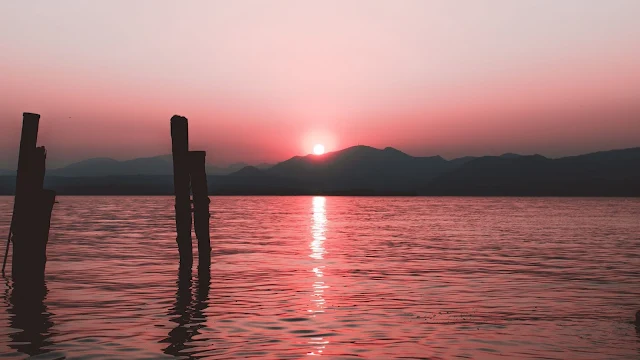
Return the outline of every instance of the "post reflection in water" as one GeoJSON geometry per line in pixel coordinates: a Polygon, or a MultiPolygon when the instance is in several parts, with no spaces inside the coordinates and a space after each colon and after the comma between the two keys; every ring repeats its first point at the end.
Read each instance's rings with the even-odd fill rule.
{"type": "Polygon", "coordinates": [[[198,272],[198,277],[195,288],[195,301],[192,292],[192,276],[190,271],[179,271],[177,283],[176,299],[173,307],[170,311],[171,321],[178,325],[170,331],[167,338],[160,342],[170,343],[164,350],[165,354],[171,355],[176,357],[185,356],[190,348],[196,347],[194,337],[200,333],[199,330],[205,326],[207,320],[205,312],[208,306],[210,282],[210,274],[209,269],[198,272]]]}
{"type": "MultiPolygon", "coordinates": [[[[313,266],[312,271],[315,276],[312,286],[313,290],[311,302],[312,304],[310,311],[312,317],[316,317],[325,312],[326,302],[324,298],[324,291],[330,287],[325,283],[324,274],[325,264],[324,259],[326,252],[324,245],[326,238],[326,227],[327,223],[326,210],[326,197],[313,197],[312,204],[313,207],[311,232],[312,240],[310,244],[311,254],[309,255],[313,260],[313,266]]],[[[315,349],[307,355],[322,355],[322,353],[328,343],[323,337],[312,337],[309,342],[315,349]]]]}
{"type": "Polygon", "coordinates": [[[29,356],[35,356],[50,352],[48,347],[53,346],[51,329],[53,325],[51,318],[52,314],[48,310],[45,301],[48,291],[45,282],[43,281],[37,284],[29,283],[30,284],[14,282],[13,287],[9,292],[10,287],[7,283],[5,297],[8,302],[7,310],[10,316],[10,327],[19,331],[9,333],[11,340],[10,347],[29,356]]]}

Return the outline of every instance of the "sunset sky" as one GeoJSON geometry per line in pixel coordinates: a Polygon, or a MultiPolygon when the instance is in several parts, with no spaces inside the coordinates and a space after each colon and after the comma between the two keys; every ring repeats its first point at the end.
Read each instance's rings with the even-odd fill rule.
{"type": "Polygon", "coordinates": [[[324,144],[328,152],[360,143],[377,147],[393,146],[413,155],[440,155],[447,157],[508,153],[538,153],[552,157],[640,145],[640,0],[472,0],[462,1],[360,0],[166,1],[157,0],[61,1],[0,1],[0,168],[15,167],[23,111],[42,114],[39,143],[47,146],[50,167],[96,156],[124,159],[170,153],[169,120],[174,113],[189,117],[192,149],[208,150],[208,161],[215,164],[275,162],[312,151],[316,143],[324,144]]]}

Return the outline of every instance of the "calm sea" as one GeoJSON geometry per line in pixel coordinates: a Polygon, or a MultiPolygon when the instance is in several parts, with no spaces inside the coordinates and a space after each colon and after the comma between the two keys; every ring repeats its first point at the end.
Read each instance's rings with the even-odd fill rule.
{"type": "MultiPolygon", "coordinates": [[[[24,358],[34,354],[43,359],[76,358],[244,358],[293,359],[316,355],[330,358],[529,359],[640,359],[640,332],[632,323],[635,312],[640,309],[640,199],[279,197],[212,197],[213,262],[210,280],[194,272],[192,278],[178,279],[172,197],[61,197],[55,206],[49,243],[46,283],[47,293],[42,303],[28,307],[13,303],[11,279],[0,279],[0,354],[5,358],[24,358]]],[[[0,196],[0,235],[6,236],[13,198],[0,196]]]]}

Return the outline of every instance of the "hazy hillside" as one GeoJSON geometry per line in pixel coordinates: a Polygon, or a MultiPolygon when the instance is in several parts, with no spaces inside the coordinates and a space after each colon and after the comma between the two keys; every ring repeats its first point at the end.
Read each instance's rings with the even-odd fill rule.
{"type": "MultiPolygon", "coordinates": [[[[212,194],[341,194],[364,195],[459,195],[554,196],[640,196],[640,148],[608,151],[556,159],[551,159],[538,155],[505,154],[501,156],[465,157],[447,161],[440,157],[414,157],[392,148],[378,149],[365,146],[357,146],[319,156],[313,155],[295,157],[264,169],[247,165],[228,175],[219,175],[209,172],[209,189],[212,194]]],[[[45,180],[46,187],[64,194],[168,195],[173,193],[171,162],[165,156],[121,161],[103,158],[87,160],[62,169],[49,171],[45,180]],[[138,175],[142,170],[148,174],[138,175]]],[[[0,194],[12,194],[15,186],[15,175],[0,176],[0,194]]]]}
{"type": "Polygon", "coordinates": [[[162,156],[156,156],[158,157],[140,158],[124,161],[120,161],[109,158],[95,158],[82,161],[57,169],[52,169],[47,171],[47,175],[53,176],[76,177],[90,177],[120,175],[172,175],[172,163],[170,157],[162,156]]]}
{"type": "Polygon", "coordinates": [[[389,147],[382,150],[366,146],[355,146],[343,150],[325,154],[321,156],[309,155],[302,157],[295,157],[275,165],[265,172],[270,175],[293,178],[308,184],[318,191],[370,190],[381,191],[409,191],[437,176],[455,167],[455,165],[438,156],[430,157],[414,157],[389,147]]]}
{"type": "MultiPolygon", "coordinates": [[[[74,163],[62,168],[47,170],[47,176],[76,177],[126,176],[137,175],[172,175],[173,172],[171,155],[162,155],[153,157],[139,158],[129,160],[121,161],[109,158],[93,158],[74,163]]],[[[218,166],[207,164],[206,169],[208,175],[228,175],[249,165],[245,163],[237,163],[226,166],[218,166]]],[[[5,175],[15,175],[15,171],[8,171],[0,170],[0,176],[5,175]]],[[[264,169],[268,168],[272,165],[266,164],[261,164],[257,167],[264,169]]]]}
{"type": "Polygon", "coordinates": [[[498,195],[593,196],[597,195],[608,196],[640,196],[640,148],[623,149],[555,159],[550,159],[539,155],[510,157],[481,157],[468,162],[461,167],[439,177],[427,184],[420,190],[420,194],[433,195],[498,195]]]}

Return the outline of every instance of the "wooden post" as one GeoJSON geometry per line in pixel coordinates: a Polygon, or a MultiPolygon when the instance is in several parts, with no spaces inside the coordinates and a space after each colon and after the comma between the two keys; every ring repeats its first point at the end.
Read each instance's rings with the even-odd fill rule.
{"type": "MultiPolygon", "coordinates": [[[[18,226],[17,223],[18,213],[22,210],[21,208],[24,201],[22,197],[29,194],[29,185],[27,180],[28,176],[29,158],[36,147],[40,115],[32,113],[23,113],[23,120],[21,137],[19,150],[18,167],[16,177],[16,184],[12,217],[5,252],[2,270],[4,276],[6,263],[10,245],[12,241],[12,235],[18,226]]],[[[13,264],[12,271],[13,273],[13,264]]]]}
{"type": "Polygon", "coordinates": [[[36,148],[39,119],[39,114],[23,113],[23,129],[21,137],[14,205],[14,213],[11,227],[13,247],[12,274],[14,281],[26,281],[30,283],[36,283],[44,280],[44,273],[46,262],[46,249],[52,209],[55,201],[55,192],[43,189],[45,167],[46,151],[44,147],[36,148]]]}
{"type": "Polygon", "coordinates": [[[34,209],[32,217],[36,225],[29,231],[31,254],[30,258],[33,259],[31,263],[33,273],[37,277],[31,277],[44,280],[45,269],[47,258],[46,253],[46,249],[48,242],[48,237],[50,226],[51,215],[55,201],[55,191],[49,190],[40,190],[33,206],[34,209]]]}
{"type": "Polygon", "coordinates": [[[35,155],[40,114],[23,113],[23,121],[18,160],[18,165],[16,177],[16,183],[14,199],[14,208],[12,222],[11,226],[14,233],[19,226],[21,212],[28,211],[28,197],[33,194],[34,187],[32,182],[29,178],[29,173],[33,168],[31,158],[35,155]]]}
{"type": "Polygon", "coordinates": [[[36,146],[40,115],[32,113],[23,113],[23,121],[20,145],[19,152],[17,173],[16,180],[16,193],[15,191],[16,202],[14,202],[14,209],[18,202],[19,198],[29,190],[24,187],[28,187],[29,183],[24,179],[29,176],[27,175],[30,162],[30,157],[33,156],[36,146]]]}
{"type": "Polygon", "coordinates": [[[210,216],[209,209],[210,200],[208,196],[208,189],[205,163],[206,151],[189,151],[189,168],[193,198],[194,224],[195,233],[198,240],[199,269],[207,269],[210,267],[211,257],[210,255],[211,251],[209,225],[209,220],[210,216]]]}
{"type": "Polygon", "coordinates": [[[174,182],[175,207],[176,217],[177,242],[180,255],[180,269],[183,270],[191,269],[193,260],[191,238],[191,215],[190,192],[190,186],[188,158],[188,122],[186,117],[175,115],[171,119],[171,128],[174,182]]]}
{"type": "Polygon", "coordinates": [[[33,183],[29,178],[29,173],[33,166],[30,166],[31,162],[31,158],[35,155],[40,115],[26,112],[23,115],[23,120],[21,137],[19,150],[13,213],[10,232],[11,242],[13,243],[12,264],[12,274],[14,278],[20,277],[20,264],[24,265],[25,258],[23,260],[24,251],[19,243],[21,234],[24,235],[26,230],[23,217],[29,212],[28,206],[31,202],[29,197],[34,195],[34,188],[33,183]]]}
{"type": "Polygon", "coordinates": [[[33,189],[38,190],[43,189],[44,185],[44,180],[46,168],[46,150],[44,146],[36,148],[32,156],[28,165],[29,169],[28,170],[31,178],[33,189]]]}

